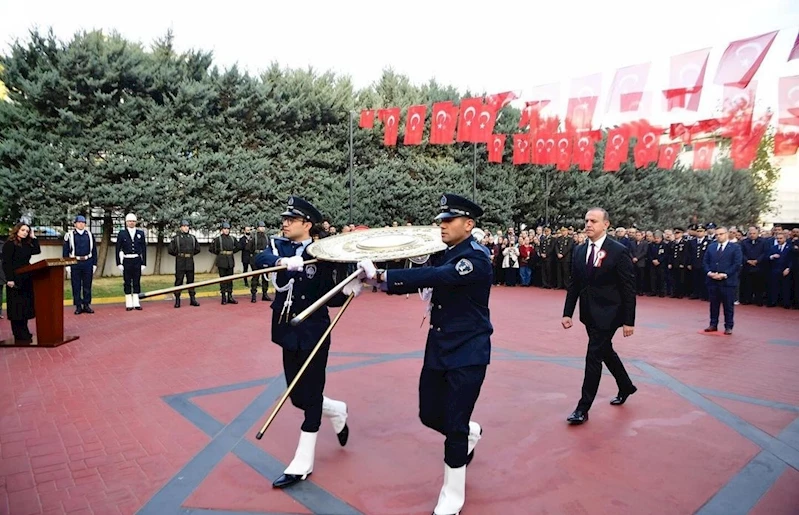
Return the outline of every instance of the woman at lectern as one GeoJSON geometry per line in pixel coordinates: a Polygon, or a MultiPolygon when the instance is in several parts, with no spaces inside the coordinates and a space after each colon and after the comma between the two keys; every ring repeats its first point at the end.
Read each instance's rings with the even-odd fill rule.
{"type": "Polygon", "coordinates": [[[33,337],[28,328],[28,320],[35,318],[33,283],[29,273],[16,274],[15,270],[29,264],[32,256],[41,253],[40,245],[29,225],[24,223],[17,223],[11,231],[8,240],[3,244],[2,259],[2,268],[6,278],[7,294],[7,316],[10,321],[14,338],[20,343],[32,342],[33,337]]]}

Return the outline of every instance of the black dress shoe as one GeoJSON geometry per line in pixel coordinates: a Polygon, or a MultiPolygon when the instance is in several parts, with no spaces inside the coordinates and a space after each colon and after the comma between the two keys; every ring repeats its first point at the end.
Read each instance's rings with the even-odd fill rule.
{"type": "Polygon", "coordinates": [[[709,326],[703,330],[705,331],[703,332],[714,332],[718,331],[718,328],[715,326],[709,326]]]}
{"type": "Polygon", "coordinates": [[[637,387],[633,386],[632,390],[626,393],[620,393],[610,401],[610,405],[620,405],[624,404],[628,397],[633,394],[637,391],[637,387]]]}
{"type": "Polygon", "coordinates": [[[346,423],[344,427],[341,431],[342,432],[337,433],[337,437],[339,442],[342,447],[346,445],[347,441],[348,441],[349,433],[348,425],[346,423]]]}
{"type": "Polygon", "coordinates": [[[91,305],[86,304],[85,306],[84,304],[83,311],[84,313],[93,314],[94,312],[94,310],[89,306],[91,305]]]}
{"type": "Polygon", "coordinates": [[[133,309],[138,310],[140,311],[144,309],[140,306],[133,307],[135,308],[133,309]]]}
{"type": "Polygon", "coordinates": [[[301,481],[311,475],[311,472],[305,476],[305,478],[301,475],[287,474],[283,474],[273,482],[273,488],[285,488],[301,481]]]}
{"type": "Polygon", "coordinates": [[[588,420],[588,413],[580,410],[575,410],[567,419],[568,422],[573,425],[578,425],[582,424],[588,420]]]}
{"type": "Polygon", "coordinates": [[[79,305],[78,304],[75,308],[74,314],[77,315],[81,314],[83,311],[82,307],[79,305]]]}
{"type": "Polygon", "coordinates": [[[732,334],[732,329],[725,329],[724,332],[725,335],[732,335],[733,333],[732,334]]]}

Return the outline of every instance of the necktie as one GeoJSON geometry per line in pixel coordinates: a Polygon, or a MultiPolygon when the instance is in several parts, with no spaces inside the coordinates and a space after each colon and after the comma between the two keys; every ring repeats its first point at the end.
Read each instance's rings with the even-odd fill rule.
{"type": "Polygon", "coordinates": [[[591,242],[589,257],[588,255],[588,260],[586,264],[586,269],[589,274],[593,271],[594,267],[594,252],[595,244],[591,242]]]}

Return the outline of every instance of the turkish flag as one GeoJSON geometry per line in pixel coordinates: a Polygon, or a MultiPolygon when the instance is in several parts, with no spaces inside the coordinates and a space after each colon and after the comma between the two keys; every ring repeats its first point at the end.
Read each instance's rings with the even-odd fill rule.
{"type": "Polygon", "coordinates": [[[657,167],[663,169],[672,169],[673,167],[679,152],[683,144],[676,143],[662,145],[660,147],[660,152],[657,167]]]}
{"type": "Polygon", "coordinates": [[[790,61],[795,59],[799,59],[799,34],[797,34],[797,37],[794,43],[791,51],[789,54],[788,60],[790,63],[790,61]]]}
{"type": "Polygon", "coordinates": [[[516,94],[512,91],[505,92],[489,95],[485,99],[487,105],[493,109],[496,113],[507,105],[512,101],[518,98],[516,94]]]}
{"type": "Polygon", "coordinates": [[[506,134],[493,134],[489,145],[488,146],[488,161],[492,163],[502,163],[506,138],[506,134]]]}
{"type": "Polygon", "coordinates": [[[426,109],[426,105],[416,105],[409,108],[406,117],[406,124],[404,141],[404,145],[421,145],[424,128],[426,109]]]}
{"type": "MultiPolygon", "coordinates": [[[[542,131],[538,131],[537,133],[531,136],[532,147],[531,152],[531,160],[532,164],[543,165],[549,164],[547,148],[547,141],[552,133],[542,131]]],[[[554,147],[554,137],[552,144],[554,147]]]]}
{"type": "Polygon", "coordinates": [[[643,97],[644,89],[647,81],[651,63],[646,63],[625,67],[617,70],[612,84],[606,110],[609,111],[627,112],[638,111],[643,97]]]}
{"type": "Polygon", "coordinates": [[[571,86],[570,96],[567,107],[566,123],[576,131],[589,130],[593,127],[593,120],[601,90],[601,74],[594,74],[583,78],[572,79],[571,86]]]}
{"type": "Polygon", "coordinates": [[[708,59],[711,49],[707,48],[673,56],[670,61],[669,84],[668,89],[663,91],[667,102],[666,110],[671,111],[677,107],[696,112],[698,110],[708,59]]]}
{"type": "Polygon", "coordinates": [[[559,102],[560,94],[560,83],[552,83],[534,87],[522,111],[519,123],[519,129],[525,129],[529,126],[534,126],[533,121],[543,116],[548,107],[552,110],[551,108],[556,107],[559,102]]]}
{"type": "Polygon", "coordinates": [[[476,122],[476,123],[472,130],[472,143],[489,143],[493,132],[498,112],[493,106],[487,104],[480,107],[476,122]]]}
{"type": "Polygon", "coordinates": [[[399,106],[394,108],[382,109],[378,111],[378,116],[384,125],[384,145],[388,146],[392,146],[396,145],[398,136],[398,124],[400,116],[400,110],[399,106]]]}
{"type": "Polygon", "coordinates": [[[572,154],[572,163],[576,165],[581,171],[589,171],[592,169],[595,152],[595,142],[601,140],[601,132],[598,130],[581,133],[575,137],[572,154]]]}
{"type": "Polygon", "coordinates": [[[605,150],[604,171],[619,171],[621,163],[627,160],[629,148],[629,130],[623,127],[610,129],[607,134],[607,138],[605,150]]]}
{"type": "Polygon", "coordinates": [[[726,137],[733,137],[737,135],[743,135],[747,134],[751,131],[756,94],[757,82],[752,80],[746,88],[740,88],[729,86],[725,86],[723,90],[723,114],[720,120],[721,130],[720,135],[726,137]]]}
{"type": "Polygon", "coordinates": [[[531,160],[529,134],[513,134],[513,165],[529,164],[531,160]]]}
{"type": "Polygon", "coordinates": [[[663,128],[655,127],[646,124],[646,126],[638,126],[637,142],[634,148],[635,166],[639,168],[658,161],[660,137],[663,133],[663,128]]]}
{"type": "Polygon", "coordinates": [[[371,129],[374,125],[374,121],[375,111],[371,110],[363,109],[360,114],[359,125],[360,128],[366,128],[371,129]]]}
{"type": "Polygon", "coordinates": [[[457,142],[474,142],[474,138],[481,135],[478,129],[475,128],[478,126],[478,115],[480,115],[484,106],[482,97],[462,99],[460,103],[460,116],[458,124],[457,137],[457,142]]]}
{"type": "Polygon", "coordinates": [[[791,156],[797,153],[799,149],[799,126],[787,125],[778,125],[777,129],[774,135],[774,156],[791,156]]]}
{"type": "Polygon", "coordinates": [[[734,168],[739,169],[749,169],[756,156],[757,150],[766,131],[771,117],[770,113],[765,114],[752,122],[751,129],[745,134],[737,134],[732,136],[731,143],[731,156],[734,168]]]}
{"type": "Polygon", "coordinates": [[[459,107],[448,101],[438,102],[433,105],[429,143],[432,144],[439,144],[448,145],[454,142],[456,122],[459,107]]]}
{"type": "Polygon", "coordinates": [[[556,169],[560,171],[566,171],[570,168],[572,155],[572,143],[571,134],[565,133],[559,133],[554,135],[554,140],[555,144],[554,149],[554,160],[556,165],[556,169]]]}
{"type": "Polygon", "coordinates": [[[778,109],[778,123],[788,125],[799,125],[799,75],[797,76],[785,77],[779,78],[778,109]]]}
{"type": "Polygon", "coordinates": [[[693,168],[696,170],[708,170],[712,167],[714,149],[715,149],[715,140],[708,140],[710,141],[705,141],[694,143],[693,148],[693,168]]]}
{"type": "Polygon", "coordinates": [[[746,39],[734,41],[729,45],[721,57],[714,82],[718,85],[729,85],[744,89],[749,83],[759,68],[779,31],[775,31],[766,34],[746,39]]]}

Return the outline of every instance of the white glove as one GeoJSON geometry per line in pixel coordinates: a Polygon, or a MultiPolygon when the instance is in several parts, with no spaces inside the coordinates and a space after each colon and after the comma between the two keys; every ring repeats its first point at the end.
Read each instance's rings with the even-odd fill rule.
{"type": "Polygon", "coordinates": [[[281,266],[286,266],[288,271],[302,271],[304,266],[304,259],[300,256],[294,256],[287,258],[281,258],[281,266]]]}
{"type": "Polygon", "coordinates": [[[363,271],[359,276],[359,279],[372,279],[376,277],[377,271],[372,261],[368,259],[364,259],[357,263],[357,267],[363,271]]]}
{"type": "Polygon", "coordinates": [[[345,285],[343,289],[342,288],[342,293],[348,296],[354,293],[356,298],[362,291],[362,284],[360,278],[355,278],[345,285]]]}
{"type": "Polygon", "coordinates": [[[141,271],[143,272],[145,270],[146,266],[144,265],[141,266],[141,271]]]}
{"type": "Polygon", "coordinates": [[[92,269],[93,271],[92,273],[94,274],[95,273],[97,269],[97,265],[93,265],[92,269]]]}
{"type": "Polygon", "coordinates": [[[124,265],[120,264],[119,266],[118,264],[118,269],[123,272],[124,272],[124,265]]]}
{"type": "Polygon", "coordinates": [[[66,278],[69,279],[71,278],[71,267],[67,267],[65,268],[66,278]]]}

